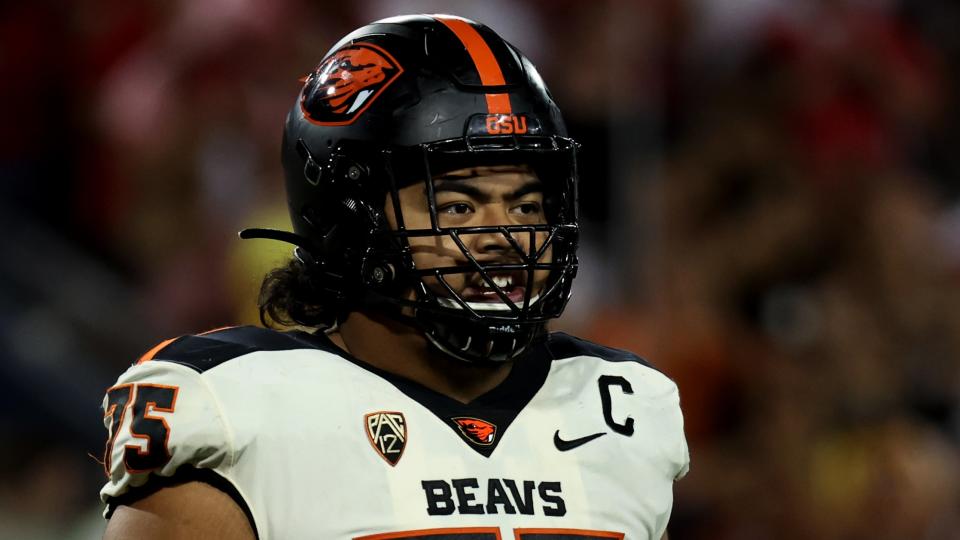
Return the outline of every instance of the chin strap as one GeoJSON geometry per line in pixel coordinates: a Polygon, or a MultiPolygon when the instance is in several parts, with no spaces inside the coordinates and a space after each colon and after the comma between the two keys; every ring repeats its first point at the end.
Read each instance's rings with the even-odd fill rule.
{"type": "Polygon", "coordinates": [[[469,363],[498,363],[512,361],[523,355],[535,337],[542,333],[542,328],[506,328],[502,325],[475,325],[468,322],[426,311],[416,311],[417,306],[399,302],[393,297],[367,289],[365,305],[385,315],[394,321],[415,329],[422,334],[433,349],[452,359],[469,363]],[[405,308],[414,310],[413,316],[403,313],[405,308]]]}
{"type": "Polygon", "coordinates": [[[472,327],[468,325],[459,325],[447,319],[424,320],[425,335],[433,346],[448,355],[459,360],[472,363],[500,363],[513,361],[522,357],[536,340],[545,334],[545,330],[541,325],[527,327],[491,326],[472,327]]]}

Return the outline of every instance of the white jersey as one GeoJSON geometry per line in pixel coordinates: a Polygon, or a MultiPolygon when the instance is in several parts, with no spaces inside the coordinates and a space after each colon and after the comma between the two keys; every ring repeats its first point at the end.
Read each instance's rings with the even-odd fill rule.
{"type": "Polygon", "coordinates": [[[686,473],[689,461],[675,383],[632,354],[599,346],[562,334],[554,334],[516,365],[502,385],[466,405],[347,356],[322,335],[241,327],[167,341],[122,375],[103,400],[108,438],[105,464],[109,480],[100,492],[109,516],[117,505],[131,502],[175,481],[203,480],[225,491],[244,509],[259,539],[420,539],[525,540],[619,538],[660,540],[672,509],[672,482],[686,473]]]}

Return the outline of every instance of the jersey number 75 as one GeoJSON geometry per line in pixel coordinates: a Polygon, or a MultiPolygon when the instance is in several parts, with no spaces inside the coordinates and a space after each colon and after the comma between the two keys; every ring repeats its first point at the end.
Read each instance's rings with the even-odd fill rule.
{"type": "Polygon", "coordinates": [[[141,383],[143,384],[124,384],[107,389],[107,403],[104,418],[110,417],[104,460],[105,474],[110,477],[113,449],[127,414],[133,415],[129,425],[129,431],[132,438],[145,440],[145,445],[126,444],[123,451],[123,460],[126,470],[131,473],[145,472],[163,467],[171,458],[168,447],[169,427],[163,417],[152,415],[154,411],[174,413],[179,388],[175,386],[141,383]]]}

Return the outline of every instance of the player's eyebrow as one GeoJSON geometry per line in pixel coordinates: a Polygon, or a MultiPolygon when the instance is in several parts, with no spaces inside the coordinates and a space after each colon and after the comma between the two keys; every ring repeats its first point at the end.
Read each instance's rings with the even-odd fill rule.
{"type": "Polygon", "coordinates": [[[543,185],[541,181],[536,178],[525,183],[513,192],[507,196],[507,200],[515,200],[532,193],[543,193],[543,185]]]}
{"type": "MultiPolygon", "coordinates": [[[[485,204],[490,202],[492,198],[489,193],[481,189],[474,184],[466,183],[461,180],[447,180],[441,179],[434,185],[434,193],[449,192],[459,193],[465,195],[485,204]]],[[[543,189],[542,183],[536,178],[526,182],[515,190],[504,197],[504,200],[513,201],[531,193],[541,193],[543,189]]]]}
{"type": "Polygon", "coordinates": [[[489,202],[490,196],[479,188],[474,185],[465,183],[457,180],[440,180],[434,184],[434,193],[448,192],[459,193],[484,203],[489,202]]]}

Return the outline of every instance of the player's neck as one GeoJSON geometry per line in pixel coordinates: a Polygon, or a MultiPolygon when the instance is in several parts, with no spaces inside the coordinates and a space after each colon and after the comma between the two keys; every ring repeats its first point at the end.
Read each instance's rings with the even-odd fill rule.
{"type": "Polygon", "coordinates": [[[409,379],[458,401],[466,403],[493,389],[507,377],[511,368],[511,364],[485,365],[472,364],[446,357],[428,345],[424,336],[416,329],[385,317],[353,311],[339,327],[339,332],[329,335],[334,342],[353,356],[378,368],[409,379]]]}

